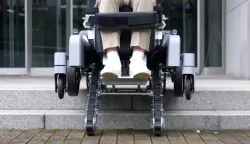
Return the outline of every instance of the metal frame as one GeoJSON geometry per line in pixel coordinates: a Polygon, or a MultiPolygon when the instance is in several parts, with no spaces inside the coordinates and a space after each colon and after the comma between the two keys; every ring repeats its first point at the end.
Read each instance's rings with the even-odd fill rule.
{"type": "Polygon", "coordinates": [[[196,74],[201,74],[202,70],[204,67],[204,59],[201,58],[204,57],[204,27],[203,29],[200,27],[204,26],[204,0],[197,0],[197,61],[198,59],[197,63],[198,65],[196,70],[196,74]]]}
{"type": "Polygon", "coordinates": [[[27,73],[25,74],[29,75],[31,74],[32,58],[32,27],[28,27],[31,26],[32,26],[32,1],[29,0],[25,0],[25,61],[26,71],[27,73]]]}

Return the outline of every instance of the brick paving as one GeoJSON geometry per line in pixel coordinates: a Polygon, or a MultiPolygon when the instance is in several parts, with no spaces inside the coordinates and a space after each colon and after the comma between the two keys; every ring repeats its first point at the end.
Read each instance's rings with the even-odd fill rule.
{"type": "Polygon", "coordinates": [[[0,144],[250,144],[250,131],[222,131],[218,132],[210,131],[202,131],[199,133],[192,131],[167,131],[162,137],[158,137],[152,136],[150,132],[144,131],[129,130],[119,131],[97,131],[96,135],[92,137],[86,135],[85,131],[77,130],[46,130],[39,129],[35,130],[0,130],[0,144]]]}

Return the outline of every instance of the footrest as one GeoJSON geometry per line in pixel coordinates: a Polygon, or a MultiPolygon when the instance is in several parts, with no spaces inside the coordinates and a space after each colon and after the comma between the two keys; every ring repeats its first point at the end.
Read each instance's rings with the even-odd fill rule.
{"type": "Polygon", "coordinates": [[[131,77],[120,77],[116,79],[107,79],[101,78],[102,83],[105,85],[147,85],[148,81],[148,79],[135,79],[131,77]]]}

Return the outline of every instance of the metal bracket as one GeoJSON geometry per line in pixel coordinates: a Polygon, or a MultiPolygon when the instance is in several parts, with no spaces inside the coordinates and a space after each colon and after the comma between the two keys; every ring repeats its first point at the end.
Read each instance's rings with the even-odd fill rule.
{"type": "Polygon", "coordinates": [[[82,18],[84,20],[83,25],[86,29],[91,29],[91,26],[89,24],[89,18],[90,16],[94,16],[95,15],[91,15],[87,14],[86,16],[82,18]]]}
{"type": "Polygon", "coordinates": [[[158,28],[163,30],[165,28],[166,24],[165,22],[168,18],[164,15],[162,15],[162,21],[161,26],[158,27],[158,28]]]}
{"type": "Polygon", "coordinates": [[[163,32],[158,30],[156,30],[155,33],[155,39],[160,40],[162,40],[163,36],[163,32]]]}

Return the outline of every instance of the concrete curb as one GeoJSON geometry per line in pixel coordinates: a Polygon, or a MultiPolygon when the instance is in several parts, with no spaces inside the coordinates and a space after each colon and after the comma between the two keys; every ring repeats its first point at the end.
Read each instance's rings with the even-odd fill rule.
{"type": "MultiPolygon", "coordinates": [[[[53,90],[1,90],[0,101],[0,110],[83,110],[87,108],[87,93],[85,89],[81,91],[78,97],[70,97],[66,95],[64,100],[60,100],[57,95],[53,90]]],[[[167,91],[166,95],[164,98],[164,109],[171,111],[199,111],[230,110],[241,110],[245,111],[250,110],[250,98],[249,100],[250,91],[197,91],[193,97],[191,101],[187,101],[184,97],[178,98],[174,97],[172,91],[167,91]]],[[[151,101],[152,101],[149,97],[135,96],[109,96],[105,97],[100,100],[100,110],[108,110],[135,111],[147,111],[151,109],[151,101]]]]}
{"type": "MultiPolygon", "coordinates": [[[[227,130],[250,129],[250,111],[165,111],[164,114],[166,127],[164,128],[171,130],[213,130],[227,130]]],[[[40,110],[36,111],[32,110],[27,111],[23,110],[0,110],[0,129],[31,129],[35,128],[56,129],[84,129],[84,121],[86,114],[86,112],[82,110],[50,110],[52,111],[40,110]]],[[[101,111],[99,115],[98,120],[97,127],[100,129],[127,129],[131,128],[136,129],[151,129],[151,112],[140,112],[118,111],[101,111]]]]}

